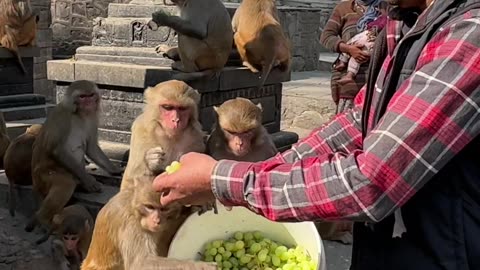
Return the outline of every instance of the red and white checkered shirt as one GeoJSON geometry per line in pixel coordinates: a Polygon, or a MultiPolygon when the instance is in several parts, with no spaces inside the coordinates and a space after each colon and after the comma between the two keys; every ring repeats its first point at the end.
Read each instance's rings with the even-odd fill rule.
{"type": "MultiPolygon", "coordinates": [[[[271,220],[286,221],[346,220],[378,222],[406,202],[439,171],[480,132],[480,10],[472,10],[453,20],[438,31],[422,51],[415,70],[400,86],[389,103],[386,112],[377,125],[370,127],[365,138],[361,132],[361,117],[365,94],[365,86],[355,98],[355,108],[337,116],[327,124],[315,130],[306,138],[294,145],[291,149],[264,162],[252,163],[221,160],[215,168],[212,177],[212,189],[217,199],[225,205],[243,205],[271,220]]],[[[383,80],[390,71],[394,49],[400,40],[400,22],[389,20],[386,27],[388,54],[377,80],[377,85],[382,85],[383,80]]],[[[377,88],[373,96],[369,119],[370,124],[382,89],[377,88]]]]}

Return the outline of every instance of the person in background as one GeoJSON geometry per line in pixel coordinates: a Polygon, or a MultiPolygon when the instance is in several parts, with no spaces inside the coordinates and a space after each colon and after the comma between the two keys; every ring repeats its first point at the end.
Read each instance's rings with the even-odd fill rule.
{"type": "Polygon", "coordinates": [[[331,16],[325,26],[320,37],[320,42],[327,50],[338,53],[346,53],[355,59],[361,65],[354,82],[340,86],[337,81],[346,74],[346,70],[337,70],[335,65],[339,64],[339,59],[332,65],[331,88],[331,92],[332,98],[336,105],[336,114],[340,113],[353,106],[353,100],[360,89],[365,83],[365,74],[368,64],[369,57],[368,53],[363,51],[361,45],[350,45],[346,43],[358,33],[357,27],[357,23],[363,16],[367,6],[359,4],[359,1],[353,0],[339,2],[334,9],[331,16]]]}
{"type": "MultiPolygon", "coordinates": [[[[375,13],[380,13],[380,16],[376,17],[372,16],[368,16],[368,11],[360,20],[357,26],[361,32],[347,42],[348,45],[363,45],[363,51],[368,53],[370,56],[377,36],[384,27],[386,23],[388,8],[388,3],[381,1],[377,4],[376,2],[369,6],[368,10],[373,8],[375,13]],[[369,18],[369,20],[363,19],[365,17],[369,18]]],[[[346,74],[336,82],[340,85],[344,85],[350,83],[355,83],[355,78],[360,65],[356,60],[347,53],[341,53],[339,56],[339,61],[336,67],[336,71],[344,71],[347,67],[347,74],[346,74]]]]}
{"type": "Polygon", "coordinates": [[[377,38],[369,66],[367,83],[355,98],[355,107],[338,115],[284,152],[264,161],[255,163],[226,160],[215,160],[206,154],[188,153],[180,158],[181,168],[173,174],[157,176],[152,185],[155,190],[162,193],[161,204],[167,207],[172,203],[199,205],[212,202],[216,199],[225,206],[242,206],[271,220],[288,222],[354,220],[351,270],[480,270],[480,159],[478,155],[480,147],[480,0],[388,0],[389,4],[396,6],[389,14],[386,26],[377,38]]]}

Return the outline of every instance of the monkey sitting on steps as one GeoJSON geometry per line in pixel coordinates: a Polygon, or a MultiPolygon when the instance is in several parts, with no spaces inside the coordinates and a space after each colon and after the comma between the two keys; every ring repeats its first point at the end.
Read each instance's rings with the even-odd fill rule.
{"type": "Polygon", "coordinates": [[[173,16],[168,14],[163,11],[158,11],[152,14],[152,19],[148,24],[149,28],[153,30],[157,30],[159,26],[166,26],[171,28],[177,32],[178,36],[178,48],[164,49],[161,45],[156,48],[157,53],[164,53],[165,56],[175,61],[172,65],[172,69],[183,72],[172,76],[172,79],[186,81],[190,81],[208,77],[212,77],[219,74],[225,65],[229,57],[233,42],[233,32],[231,24],[231,20],[227,10],[220,0],[172,0],[180,10],[180,16],[173,16]]]}
{"type": "Polygon", "coordinates": [[[73,83],[68,87],[63,99],[48,116],[38,136],[33,145],[32,168],[33,191],[44,198],[38,210],[25,227],[25,231],[32,231],[39,222],[43,226],[48,226],[53,216],[61,211],[70,199],[79,183],[87,192],[101,192],[101,184],[85,170],[85,155],[87,155],[91,160],[111,174],[120,174],[123,170],[113,164],[98,145],[98,118],[100,106],[99,90],[93,82],[82,80],[73,83]]]}

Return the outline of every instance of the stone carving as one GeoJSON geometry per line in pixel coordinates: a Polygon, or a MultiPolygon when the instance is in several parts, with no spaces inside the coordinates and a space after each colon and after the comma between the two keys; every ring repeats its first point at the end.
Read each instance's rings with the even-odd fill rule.
{"type": "Polygon", "coordinates": [[[132,42],[135,43],[143,43],[144,39],[143,37],[144,35],[144,29],[146,25],[138,21],[134,21],[132,24],[132,42]]]}
{"type": "Polygon", "coordinates": [[[95,44],[108,44],[112,43],[111,39],[106,30],[104,24],[104,18],[98,17],[94,19],[94,24],[92,34],[92,43],[95,44]]]}

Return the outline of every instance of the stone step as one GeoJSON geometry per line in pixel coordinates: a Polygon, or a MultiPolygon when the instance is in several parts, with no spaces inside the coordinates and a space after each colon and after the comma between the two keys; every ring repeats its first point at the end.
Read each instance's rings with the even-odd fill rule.
{"type": "Polygon", "coordinates": [[[7,108],[0,108],[0,111],[3,112],[6,123],[7,122],[19,120],[25,120],[45,117],[50,109],[51,109],[56,105],[52,104],[44,104],[40,105],[22,106],[17,107],[7,108]]]}
{"type": "Polygon", "coordinates": [[[10,121],[6,123],[7,129],[7,133],[10,139],[11,139],[15,138],[24,133],[27,128],[34,124],[43,124],[46,119],[45,117],[41,118],[36,118],[24,120],[20,120],[10,121]]]}
{"type": "Polygon", "coordinates": [[[14,95],[10,95],[0,96],[0,109],[4,108],[8,108],[24,106],[41,105],[45,104],[46,100],[44,96],[43,95],[35,94],[16,94],[14,95]]]}
{"type": "Polygon", "coordinates": [[[155,52],[154,48],[145,48],[127,47],[119,49],[119,47],[103,46],[85,46],[78,48],[75,55],[75,59],[80,61],[83,60],[88,61],[111,62],[141,65],[164,66],[170,66],[173,61],[169,59],[165,58],[161,55],[155,52]]]}

